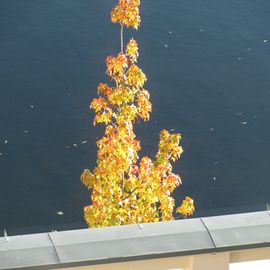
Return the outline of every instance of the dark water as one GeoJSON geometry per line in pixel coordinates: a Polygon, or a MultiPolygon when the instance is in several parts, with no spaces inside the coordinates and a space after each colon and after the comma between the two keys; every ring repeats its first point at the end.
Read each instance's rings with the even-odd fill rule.
{"type": "MultiPolygon", "coordinates": [[[[266,203],[270,201],[270,123],[270,0],[229,0],[225,1],[207,0],[143,0],[141,9],[143,24],[138,32],[130,31],[126,36],[134,35],[140,46],[140,64],[148,77],[147,87],[150,91],[153,105],[152,121],[136,125],[136,132],[144,149],[141,154],[154,155],[159,132],[162,128],[173,129],[183,134],[184,155],[175,165],[174,171],[181,174],[183,185],[175,194],[178,203],[188,194],[195,199],[197,211],[195,216],[215,215],[265,209],[266,203]]],[[[119,27],[111,24],[108,15],[114,1],[102,0],[0,0],[0,7],[0,214],[0,228],[6,228],[10,234],[85,227],[81,210],[88,201],[88,192],[80,183],[80,173],[85,167],[94,168],[96,156],[95,140],[102,134],[102,127],[92,128],[93,113],[89,111],[89,102],[96,94],[96,87],[99,82],[106,80],[104,59],[107,55],[116,53],[119,47],[119,27]],[[56,211],[65,212],[62,216],[57,215],[56,211]]]]}

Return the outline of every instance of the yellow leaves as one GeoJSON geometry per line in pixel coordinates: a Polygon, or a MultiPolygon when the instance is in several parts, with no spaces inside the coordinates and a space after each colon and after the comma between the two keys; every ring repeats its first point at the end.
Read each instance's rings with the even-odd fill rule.
{"type": "Polygon", "coordinates": [[[173,209],[175,205],[174,200],[173,198],[167,195],[163,194],[160,198],[160,203],[159,210],[161,213],[161,219],[164,221],[168,221],[173,220],[173,214],[172,216],[173,209]]]}
{"type": "Polygon", "coordinates": [[[126,191],[127,192],[129,193],[136,188],[138,184],[137,177],[133,176],[131,176],[125,181],[125,185],[124,187],[126,191]]]}
{"type": "Polygon", "coordinates": [[[179,206],[176,210],[176,212],[180,214],[185,218],[193,214],[195,210],[193,198],[192,200],[190,197],[186,196],[181,205],[182,206],[179,206]]]}
{"type": "Polygon", "coordinates": [[[85,169],[81,175],[81,180],[84,185],[89,189],[91,189],[93,186],[95,182],[95,176],[87,169],[85,169]]]}
{"type": "Polygon", "coordinates": [[[137,30],[140,24],[140,17],[139,12],[140,0],[119,0],[119,3],[115,6],[111,12],[111,19],[113,23],[117,23],[118,22],[122,25],[126,26],[127,27],[132,27],[137,30]]]}
{"type": "Polygon", "coordinates": [[[139,67],[134,64],[132,64],[127,71],[126,76],[126,80],[129,85],[136,88],[140,88],[143,87],[144,84],[147,79],[145,75],[139,67]]]}
{"type": "Polygon", "coordinates": [[[111,122],[111,118],[113,114],[112,110],[109,108],[101,113],[97,113],[94,119],[93,124],[94,125],[96,125],[98,123],[105,123],[106,125],[110,123],[111,122]]]}
{"type": "Polygon", "coordinates": [[[120,86],[113,91],[108,98],[109,102],[113,105],[115,105],[120,106],[120,105],[129,103],[134,101],[134,95],[135,97],[134,91],[131,90],[126,87],[122,87],[120,86]]]}
{"type": "Polygon", "coordinates": [[[122,105],[121,108],[117,114],[116,112],[116,123],[120,125],[126,122],[127,121],[134,121],[136,119],[138,112],[138,111],[137,107],[133,104],[130,105],[126,104],[124,105],[122,105]]]}
{"type": "Polygon", "coordinates": [[[144,157],[141,159],[140,166],[140,170],[148,172],[146,171],[150,171],[153,165],[153,164],[152,160],[148,157],[144,157]]]}
{"type": "Polygon", "coordinates": [[[158,148],[158,152],[156,156],[156,160],[157,164],[159,164],[167,160],[171,159],[172,161],[176,161],[180,156],[183,152],[183,150],[181,146],[179,146],[181,135],[179,134],[170,134],[167,130],[163,129],[160,133],[160,139],[158,148]]]}
{"type": "Polygon", "coordinates": [[[139,55],[138,50],[138,45],[136,41],[132,38],[128,43],[126,47],[126,55],[130,58],[131,62],[137,62],[137,59],[139,55]]]}
{"type": "Polygon", "coordinates": [[[152,111],[152,105],[149,99],[150,96],[148,91],[144,90],[142,90],[137,93],[137,102],[139,110],[139,113],[143,120],[148,121],[150,117],[149,113],[152,111]]]}

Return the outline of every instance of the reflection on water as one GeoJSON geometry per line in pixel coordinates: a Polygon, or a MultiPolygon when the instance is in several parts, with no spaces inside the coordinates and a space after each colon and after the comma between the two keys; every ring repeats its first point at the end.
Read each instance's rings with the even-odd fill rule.
{"type": "MultiPolygon", "coordinates": [[[[136,133],[142,142],[143,150],[140,154],[154,156],[159,132],[162,128],[172,129],[183,134],[184,155],[175,165],[175,172],[180,173],[184,186],[174,193],[178,204],[186,193],[195,199],[197,209],[196,216],[213,215],[262,210],[270,200],[269,191],[270,172],[268,168],[270,157],[269,141],[270,91],[270,25],[269,16],[270,2],[266,0],[256,1],[247,0],[218,2],[213,0],[178,1],[174,0],[162,1],[156,0],[154,6],[152,1],[142,1],[142,26],[139,32],[129,32],[127,36],[134,35],[140,46],[140,64],[148,77],[147,87],[151,93],[153,111],[150,123],[141,123],[136,126],[136,133]]],[[[96,138],[102,136],[102,127],[92,128],[93,113],[89,111],[89,102],[95,95],[98,82],[106,80],[104,58],[119,48],[119,29],[109,21],[110,1],[75,1],[67,0],[33,1],[5,0],[0,2],[0,50],[1,54],[0,69],[1,78],[0,105],[0,228],[16,233],[85,227],[81,210],[87,202],[89,194],[80,183],[80,172],[87,167],[94,167],[96,156],[96,138]]]]}

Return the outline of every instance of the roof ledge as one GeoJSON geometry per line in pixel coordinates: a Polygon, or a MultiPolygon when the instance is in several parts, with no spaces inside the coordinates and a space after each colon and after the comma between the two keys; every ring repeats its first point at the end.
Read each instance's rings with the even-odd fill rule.
{"type": "Polygon", "coordinates": [[[0,237],[0,269],[24,269],[22,268],[49,269],[85,265],[139,260],[199,254],[204,253],[216,252],[264,247],[270,247],[270,214],[266,211],[249,213],[180,220],[166,222],[137,224],[103,228],[97,229],[87,229],[35,234],[14,236],[4,237],[0,237]]]}

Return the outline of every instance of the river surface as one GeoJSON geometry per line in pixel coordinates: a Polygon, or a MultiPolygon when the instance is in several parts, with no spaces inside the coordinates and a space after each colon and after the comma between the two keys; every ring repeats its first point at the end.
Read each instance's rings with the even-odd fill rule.
{"type": "MultiPolygon", "coordinates": [[[[174,172],[181,175],[184,185],[173,194],[178,204],[187,195],[194,198],[197,210],[194,217],[264,210],[270,199],[270,23],[270,0],[257,0],[141,0],[142,25],[138,32],[130,30],[125,32],[125,40],[132,35],[138,41],[140,49],[139,64],[148,77],[146,88],[150,90],[153,109],[150,122],[137,124],[135,130],[143,148],[139,155],[154,156],[160,129],[173,129],[183,135],[182,145],[185,151],[180,160],[174,164],[174,172]]],[[[96,87],[99,82],[108,80],[105,73],[105,57],[119,51],[119,27],[110,23],[109,12],[115,1],[101,0],[0,0],[0,205],[0,236],[4,228],[11,234],[78,228],[85,228],[82,212],[83,206],[88,203],[89,193],[80,183],[80,174],[84,168],[94,168],[96,158],[96,138],[103,134],[103,127],[92,127],[93,113],[89,109],[89,103],[96,95],[96,87]]]]}

